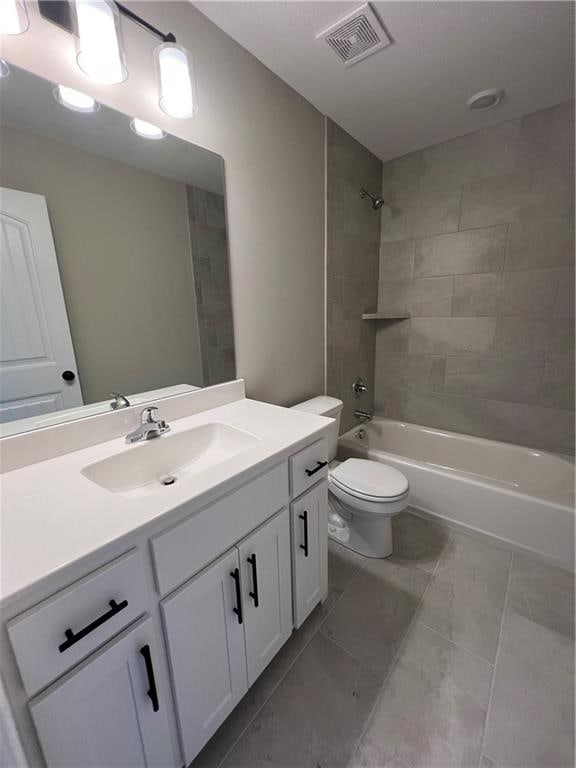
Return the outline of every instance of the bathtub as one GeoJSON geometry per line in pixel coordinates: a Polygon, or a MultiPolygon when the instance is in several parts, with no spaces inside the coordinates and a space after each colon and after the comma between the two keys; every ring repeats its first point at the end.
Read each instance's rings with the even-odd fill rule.
{"type": "Polygon", "coordinates": [[[574,462],[572,458],[509,444],[378,417],[345,433],[338,440],[338,458],[343,459],[352,457],[373,459],[395,467],[406,475],[410,484],[409,505],[452,526],[462,527],[493,536],[515,547],[526,549],[555,561],[558,565],[574,569],[574,462]]]}

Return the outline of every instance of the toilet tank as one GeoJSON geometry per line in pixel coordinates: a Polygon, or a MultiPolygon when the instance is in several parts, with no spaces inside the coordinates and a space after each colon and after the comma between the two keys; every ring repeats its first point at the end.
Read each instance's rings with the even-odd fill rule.
{"type": "Polygon", "coordinates": [[[334,423],[331,427],[328,434],[328,450],[329,460],[331,461],[336,457],[337,449],[337,443],[340,426],[340,421],[343,404],[341,400],[332,397],[324,396],[319,396],[291,406],[294,409],[333,419],[334,423]]]}

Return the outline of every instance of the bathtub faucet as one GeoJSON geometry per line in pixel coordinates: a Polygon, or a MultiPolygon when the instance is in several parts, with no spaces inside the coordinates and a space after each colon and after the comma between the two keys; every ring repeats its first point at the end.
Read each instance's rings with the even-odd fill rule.
{"type": "Polygon", "coordinates": [[[357,419],[364,421],[368,421],[372,419],[373,418],[373,414],[369,412],[362,410],[355,410],[354,415],[357,419]]]}

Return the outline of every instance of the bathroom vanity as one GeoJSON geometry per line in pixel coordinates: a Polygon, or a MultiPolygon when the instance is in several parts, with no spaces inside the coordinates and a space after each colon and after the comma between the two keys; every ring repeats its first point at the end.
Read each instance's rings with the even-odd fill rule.
{"type": "Polygon", "coordinates": [[[159,413],[172,429],[160,438],[127,446],[124,436],[139,424],[139,406],[2,440],[2,668],[5,720],[16,762],[37,766],[188,766],[283,645],[327,593],[327,436],[331,420],[246,399],[242,380],[158,401],[159,413]]]}

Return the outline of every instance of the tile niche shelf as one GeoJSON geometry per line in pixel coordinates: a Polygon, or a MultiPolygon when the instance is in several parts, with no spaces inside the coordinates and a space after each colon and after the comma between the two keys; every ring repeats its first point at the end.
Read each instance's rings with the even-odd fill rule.
{"type": "Polygon", "coordinates": [[[378,312],[374,313],[362,313],[362,320],[377,321],[395,321],[409,319],[411,315],[407,314],[391,314],[383,312],[378,312]]]}

